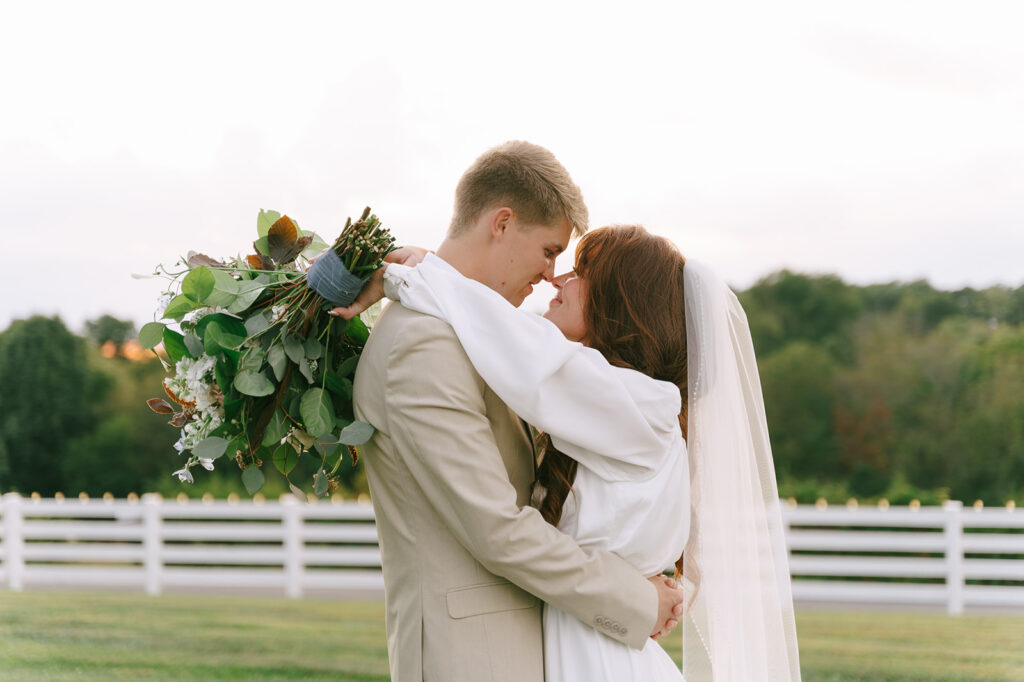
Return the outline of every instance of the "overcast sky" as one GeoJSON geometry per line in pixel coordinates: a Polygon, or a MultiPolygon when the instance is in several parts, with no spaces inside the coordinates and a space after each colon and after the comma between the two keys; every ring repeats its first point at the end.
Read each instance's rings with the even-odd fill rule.
{"type": "Polygon", "coordinates": [[[855,283],[926,278],[940,288],[1024,283],[1024,2],[820,2],[479,2],[94,2],[12,2],[0,4],[0,197],[4,270],[0,326],[34,313],[59,314],[73,328],[105,312],[142,323],[152,318],[160,283],[129,278],[192,249],[220,257],[249,251],[258,208],[281,210],[329,239],[368,203],[403,242],[435,246],[448,223],[456,179],[481,151],[509,139],[526,139],[551,148],[583,189],[594,225],[636,221],[675,240],[687,255],[713,264],[738,288],[780,268],[835,273],[855,283]]]}

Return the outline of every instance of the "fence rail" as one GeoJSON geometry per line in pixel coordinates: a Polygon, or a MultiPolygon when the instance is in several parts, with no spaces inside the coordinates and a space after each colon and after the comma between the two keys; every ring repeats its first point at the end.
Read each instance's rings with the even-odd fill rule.
{"type": "MultiPolygon", "coordinates": [[[[173,501],[147,494],[140,500],[91,500],[27,499],[12,493],[0,497],[0,585],[15,590],[38,587],[118,587],[158,594],[166,590],[277,590],[289,597],[300,597],[310,592],[382,594],[381,559],[371,505],[362,503],[307,503],[285,495],[280,502],[173,501]]],[[[961,614],[965,607],[1024,607],[1024,510],[965,508],[957,501],[941,507],[905,508],[862,508],[799,506],[783,510],[796,601],[856,602],[945,606],[950,614],[961,614]]]]}

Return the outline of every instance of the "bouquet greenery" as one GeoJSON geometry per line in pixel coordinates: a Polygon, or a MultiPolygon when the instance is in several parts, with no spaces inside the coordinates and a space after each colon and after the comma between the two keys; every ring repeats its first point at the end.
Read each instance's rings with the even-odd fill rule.
{"type": "MultiPolygon", "coordinates": [[[[193,252],[177,262],[175,271],[159,265],[156,272],[171,281],[156,321],[142,326],[139,336],[142,347],[153,349],[161,343],[166,354],[164,388],[168,400],[156,397],[147,402],[155,412],[171,415],[170,424],[182,430],[175,449],[191,453],[183,467],[174,473],[182,482],[193,482],[192,467],[199,466],[212,471],[216,460],[226,454],[238,464],[245,487],[252,495],[264,485],[263,460],[269,459],[299,497],[305,493],[288,478],[303,454],[319,459],[311,488],[321,498],[338,486],[337,473],[347,450],[357,462],[359,446],[375,432],[371,425],[353,420],[352,379],[369,330],[360,316],[346,322],[327,313],[332,307],[349,305],[351,298],[325,289],[306,276],[310,260],[329,246],[316,233],[304,231],[291,219],[274,211],[259,211],[254,254],[221,261],[193,252]]],[[[394,239],[368,207],[357,222],[348,221],[327,255],[341,263],[343,276],[355,280],[355,292],[394,247],[394,239]]]]}

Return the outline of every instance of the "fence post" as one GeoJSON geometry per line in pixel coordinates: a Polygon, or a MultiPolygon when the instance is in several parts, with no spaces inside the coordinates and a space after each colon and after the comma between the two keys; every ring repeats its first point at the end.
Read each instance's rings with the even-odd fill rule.
{"type": "Polygon", "coordinates": [[[945,513],[944,526],[946,553],[946,577],[947,611],[949,615],[962,615],[964,607],[964,569],[962,501],[954,500],[949,500],[944,503],[943,508],[945,513]]]}
{"type": "Polygon", "coordinates": [[[5,533],[4,534],[4,561],[6,565],[8,580],[8,586],[11,591],[22,591],[24,584],[24,574],[25,568],[23,552],[24,548],[23,527],[22,498],[18,493],[11,492],[3,495],[5,533]]]}
{"type": "Polygon", "coordinates": [[[301,598],[303,593],[304,559],[303,555],[304,543],[302,532],[303,521],[301,503],[292,495],[286,495],[281,498],[283,537],[285,591],[287,598],[301,598]]]}
{"type": "Polygon", "coordinates": [[[155,596],[160,594],[162,589],[162,499],[157,493],[149,493],[143,496],[143,521],[144,587],[146,594],[155,596]]]}

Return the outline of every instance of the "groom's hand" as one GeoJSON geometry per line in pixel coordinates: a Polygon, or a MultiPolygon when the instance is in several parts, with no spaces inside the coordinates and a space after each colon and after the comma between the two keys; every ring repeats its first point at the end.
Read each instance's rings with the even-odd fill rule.
{"type": "Polygon", "coordinates": [[[660,574],[649,578],[657,590],[659,603],[658,618],[650,636],[656,640],[671,632],[678,624],[683,612],[683,592],[672,578],[660,574]]]}
{"type": "Polygon", "coordinates": [[[387,262],[400,264],[412,267],[423,261],[426,256],[430,251],[422,247],[414,246],[403,246],[393,251],[386,255],[384,260],[387,262]]]}

